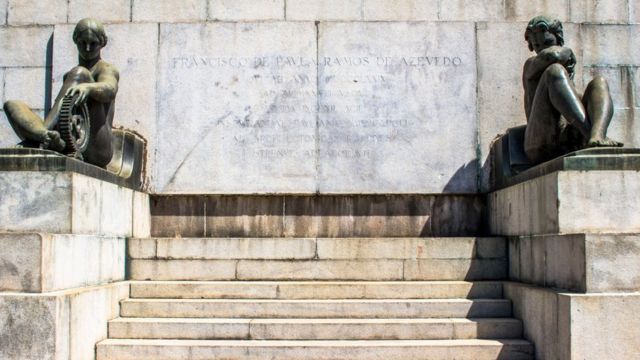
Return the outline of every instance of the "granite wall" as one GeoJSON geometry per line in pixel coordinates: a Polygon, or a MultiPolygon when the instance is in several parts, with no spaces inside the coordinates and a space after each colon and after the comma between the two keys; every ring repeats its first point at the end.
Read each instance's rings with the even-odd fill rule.
{"type": "MultiPolygon", "coordinates": [[[[608,77],[617,111],[609,134],[631,146],[640,146],[640,130],[635,120],[640,101],[638,87],[640,0],[123,0],[109,1],[87,0],[0,0],[0,98],[26,100],[35,110],[44,113],[56,95],[63,73],[75,64],[75,52],[70,37],[75,21],[91,15],[105,22],[110,39],[103,56],[121,70],[115,125],[135,130],[148,140],[147,184],[154,193],[236,193],[352,194],[357,193],[472,193],[485,190],[488,171],[487,156],[491,141],[506,128],[524,123],[520,76],[523,62],[530,55],[522,35],[528,19],[540,13],[553,14],[565,22],[566,45],[573,48],[581,66],[575,80],[580,89],[596,73],[608,77]]],[[[17,140],[4,119],[0,123],[0,146],[12,146],[17,140]]]]}

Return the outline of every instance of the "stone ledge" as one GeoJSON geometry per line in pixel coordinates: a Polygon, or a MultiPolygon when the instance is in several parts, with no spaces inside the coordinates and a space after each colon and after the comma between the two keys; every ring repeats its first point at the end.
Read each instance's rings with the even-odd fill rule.
{"type": "Polygon", "coordinates": [[[92,286],[124,280],[125,276],[125,239],[121,237],[106,237],[86,235],[71,235],[28,233],[0,233],[0,274],[0,291],[35,292],[47,292],[85,286],[92,286]]]}
{"type": "Polygon", "coordinates": [[[119,316],[119,302],[129,295],[129,282],[119,282],[108,285],[96,287],[78,288],[70,290],[38,294],[10,293],[0,293],[0,355],[1,359],[93,359],[95,355],[95,344],[107,338],[107,322],[119,316]]]}
{"type": "Polygon", "coordinates": [[[548,235],[513,237],[509,239],[510,280],[571,291],[592,293],[613,292],[631,292],[640,291],[640,236],[636,234],[632,235],[604,234],[575,234],[571,235],[548,235]]]}

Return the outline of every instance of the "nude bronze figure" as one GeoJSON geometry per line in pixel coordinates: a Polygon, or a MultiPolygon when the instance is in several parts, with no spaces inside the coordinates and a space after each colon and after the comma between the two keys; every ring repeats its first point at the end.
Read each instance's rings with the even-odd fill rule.
{"type": "Polygon", "coordinates": [[[583,95],[577,91],[573,82],[575,71],[576,59],[572,50],[564,45],[564,37],[562,23],[558,20],[553,20],[545,16],[537,16],[530,21],[525,32],[525,38],[531,51],[535,51],[536,55],[526,60],[523,73],[524,98],[527,123],[525,131],[524,150],[530,161],[535,164],[587,147],[613,146],[618,147],[624,144],[608,138],[606,133],[613,114],[613,104],[606,80],[598,75],[588,84],[583,95]]]}
{"type": "Polygon", "coordinates": [[[114,151],[113,147],[112,126],[115,99],[118,89],[119,74],[117,68],[101,59],[101,49],[106,45],[108,40],[103,26],[99,21],[92,19],[83,19],[76,25],[73,35],[73,40],[78,50],[78,65],[64,75],[62,87],[51,110],[43,120],[30,109],[27,104],[21,101],[11,100],[4,103],[4,109],[11,126],[22,141],[19,145],[26,147],[37,147],[70,154],[70,148],[81,151],[71,151],[72,155],[94,165],[104,167],[111,161],[114,151]],[[76,119],[82,118],[82,114],[74,115],[64,113],[81,107],[85,112],[83,120],[90,119],[88,127],[84,130],[81,123],[74,123],[66,126],[75,126],[76,135],[88,140],[81,149],[70,145],[61,133],[60,119],[64,114],[76,119]]]}

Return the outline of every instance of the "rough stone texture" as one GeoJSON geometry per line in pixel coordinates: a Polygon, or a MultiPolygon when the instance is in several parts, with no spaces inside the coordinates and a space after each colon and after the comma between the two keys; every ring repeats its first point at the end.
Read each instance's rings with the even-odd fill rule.
{"type": "Polygon", "coordinates": [[[50,0],[46,1],[30,0],[8,0],[8,25],[15,25],[42,24],[54,24],[67,22],[68,0],[50,0]]]}
{"type": "Polygon", "coordinates": [[[637,36],[639,25],[614,25],[600,26],[592,24],[581,25],[584,51],[584,59],[582,63],[586,66],[604,64],[612,65],[623,64],[636,64],[640,62],[640,48],[639,40],[637,36]]]}
{"type": "Polygon", "coordinates": [[[207,0],[184,0],[180,1],[168,0],[132,0],[132,18],[134,22],[190,22],[205,21],[207,17],[207,0]]]}
{"type": "Polygon", "coordinates": [[[99,234],[107,236],[130,236],[132,229],[132,190],[74,173],[66,172],[37,172],[24,171],[20,172],[0,172],[0,229],[6,231],[63,233],[70,234],[99,234]]]}
{"type": "Polygon", "coordinates": [[[480,280],[497,280],[506,279],[508,271],[508,263],[506,259],[473,259],[469,260],[463,259],[455,260],[420,260],[412,261],[408,260],[404,262],[404,279],[409,281],[414,280],[430,280],[434,281],[443,280],[465,280],[469,281],[480,280]]]}
{"type": "Polygon", "coordinates": [[[237,268],[237,279],[246,280],[374,280],[378,281],[403,279],[403,261],[395,260],[381,260],[343,261],[339,260],[313,261],[265,261],[239,260],[237,268]]]}
{"type": "Polygon", "coordinates": [[[492,21],[499,20],[503,17],[504,11],[503,1],[499,0],[487,0],[483,1],[471,0],[448,0],[440,2],[440,20],[449,21],[492,21]]]}
{"type": "Polygon", "coordinates": [[[225,238],[221,239],[211,238],[192,238],[188,239],[151,239],[157,242],[156,258],[179,259],[296,259],[311,259],[315,256],[316,244],[315,239],[281,238],[272,239],[268,238],[225,238]]]}
{"type": "Polygon", "coordinates": [[[575,235],[548,235],[514,238],[510,241],[511,250],[510,266],[515,268],[511,275],[512,280],[565,290],[591,293],[606,292],[619,292],[638,291],[638,275],[640,240],[637,235],[581,234],[575,235]]]}
{"type": "Polygon", "coordinates": [[[319,193],[454,193],[475,192],[477,168],[476,157],[476,74],[474,29],[472,24],[458,23],[320,23],[319,28],[319,101],[322,109],[319,113],[319,154],[319,193]]]}
{"type": "Polygon", "coordinates": [[[314,130],[316,118],[315,67],[311,64],[316,55],[315,28],[312,23],[226,23],[161,25],[159,97],[166,100],[160,103],[157,139],[159,143],[158,154],[152,162],[155,178],[152,184],[156,191],[167,193],[208,193],[315,192],[314,130]]]}
{"type": "Polygon", "coordinates": [[[28,359],[77,360],[92,359],[95,354],[95,343],[107,337],[106,321],[117,317],[119,308],[118,303],[128,295],[128,283],[118,283],[99,287],[85,288],[68,291],[34,295],[30,294],[4,293],[0,294],[0,358],[9,360],[28,359]]]}
{"type": "Polygon", "coordinates": [[[0,67],[17,66],[46,67],[46,55],[48,43],[54,29],[49,26],[30,26],[28,27],[0,27],[0,49],[3,49],[0,53],[0,67]]]}
{"type": "Polygon", "coordinates": [[[362,19],[362,0],[286,0],[286,19],[296,21],[300,20],[307,21],[350,21],[362,19]]]}
{"type": "Polygon", "coordinates": [[[337,196],[153,196],[151,202],[152,236],[157,237],[356,237],[413,237],[436,236],[474,236],[480,233],[483,224],[482,215],[484,200],[480,196],[444,195],[346,195],[337,196]]]}
{"type": "Polygon", "coordinates": [[[439,0],[365,0],[363,3],[363,13],[365,21],[433,21],[438,19],[439,5],[439,0]]]}
{"type": "Polygon", "coordinates": [[[628,23],[629,19],[629,3],[634,0],[569,0],[571,17],[571,21],[578,23],[584,22],[591,23],[628,23]]]}
{"type": "Polygon", "coordinates": [[[0,25],[6,25],[7,19],[7,14],[8,0],[0,0],[0,25]]]}
{"type": "Polygon", "coordinates": [[[133,193],[132,218],[132,237],[145,238],[150,236],[151,228],[150,200],[150,196],[145,193],[134,191],[133,193]]]}
{"type": "Polygon", "coordinates": [[[505,0],[504,7],[505,5],[505,19],[508,21],[520,21],[527,22],[532,18],[540,14],[544,14],[564,21],[568,20],[568,12],[569,14],[568,2],[577,2],[574,0],[539,0],[535,1],[527,0],[505,0]]]}
{"type": "Polygon", "coordinates": [[[171,300],[149,299],[127,299],[121,303],[121,317],[156,317],[161,318],[184,317],[263,318],[285,318],[289,317],[302,318],[460,318],[469,317],[474,318],[511,317],[511,304],[510,300],[496,299],[466,300],[462,299],[412,300],[385,299],[379,300],[242,300],[171,300]]]}
{"type": "Polygon", "coordinates": [[[0,255],[0,270],[4,275],[0,280],[0,291],[37,292],[47,292],[85,286],[90,286],[124,280],[124,258],[125,242],[124,238],[106,237],[79,235],[63,235],[43,234],[5,233],[0,235],[0,247],[4,250],[0,255]]]}
{"type": "Polygon", "coordinates": [[[8,68],[5,70],[4,85],[4,95],[2,98],[2,103],[8,100],[21,100],[27,103],[32,109],[44,109],[45,105],[45,100],[46,84],[45,80],[46,68],[8,68]]]}
{"type": "MultiPolygon", "coordinates": [[[[105,23],[129,22],[131,15],[131,0],[113,0],[109,1],[95,0],[69,0],[69,23],[75,23],[84,18],[90,16],[99,20],[105,23]],[[86,11],[89,9],[91,10],[91,15],[86,11]]],[[[145,38],[146,42],[150,38],[145,38]]]]}
{"type": "Polygon", "coordinates": [[[129,260],[129,278],[133,280],[232,280],[236,278],[236,273],[237,261],[229,260],[129,260]]]}
{"type": "Polygon", "coordinates": [[[222,298],[285,299],[356,299],[360,298],[377,299],[402,298],[411,299],[445,299],[449,298],[488,299],[502,298],[502,283],[486,281],[479,282],[449,281],[424,282],[416,281],[407,282],[403,281],[389,282],[345,282],[309,281],[295,282],[291,281],[267,282],[233,281],[181,282],[172,281],[164,282],[132,281],[131,286],[131,298],[159,298],[192,299],[207,298],[211,299],[222,298]]]}
{"type": "MultiPolygon", "coordinates": [[[[147,153],[153,153],[155,149],[156,103],[156,78],[157,66],[156,56],[157,50],[158,24],[108,24],[105,29],[109,38],[107,46],[103,49],[102,56],[105,60],[117,67],[120,74],[120,78],[114,117],[114,126],[132,130],[141,135],[147,142],[147,153]],[[131,45],[133,35],[145,41],[137,41],[135,46],[131,45]]],[[[57,25],[55,29],[53,67],[53,84],[52,88],[54,98],[62,85],[62,76],[77,64],[77,51],[72,39],[72,35],[75,25],[57,25]]],[[[149,163],[147,162],[147,176],[149,172],[149,163]]]]}
{"type": "Polygon", "coordinates": [[[490,233],[504,235],[529,235],[562,233],[566,234],[577,233],[640,233],[640,220],[636,216],[640,210],[638,203],[634,199],[640,185],[640,173],[636,171],[561,171],[537,178],[488,194],[490,233]]]}
{"type": "Polygon", "coordinates": [[[261,20],[284,20],[285,0],[209,0],[208,6],[209,18],[214,20],[231,21],[246,20],[250,21],[261,20]]]}

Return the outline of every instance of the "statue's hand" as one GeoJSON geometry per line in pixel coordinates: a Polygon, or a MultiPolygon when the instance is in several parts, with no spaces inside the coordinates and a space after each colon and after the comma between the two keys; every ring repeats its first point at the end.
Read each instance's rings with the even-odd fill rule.
{"type": "Polygon", "coordinates": [[[73,96],[78,95],[73,105],[76,106],[82,104],[86,102],[90,94],[92,89],[91,84],[85,84],[80,84],[69,87],[66,92],[65,96],[73,96]]]}

